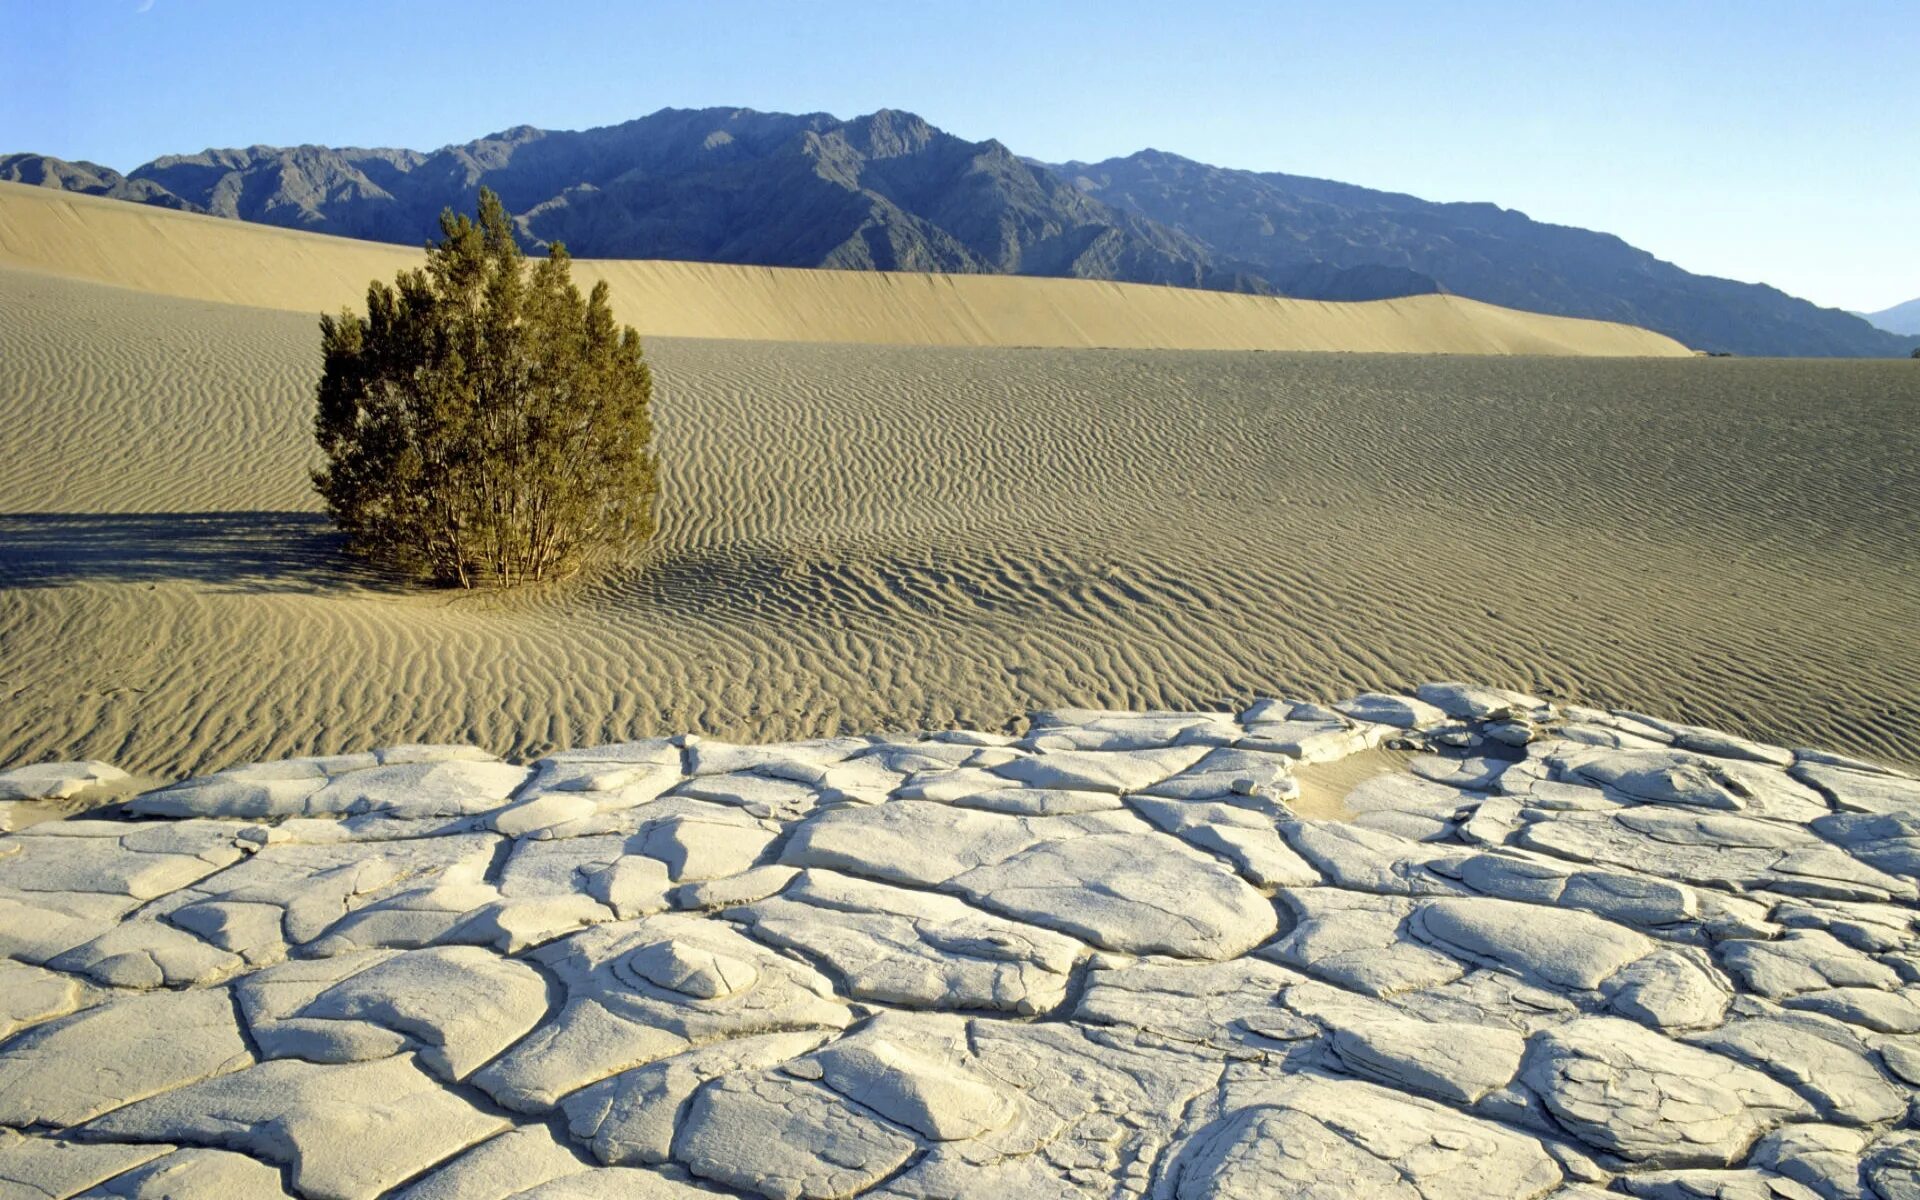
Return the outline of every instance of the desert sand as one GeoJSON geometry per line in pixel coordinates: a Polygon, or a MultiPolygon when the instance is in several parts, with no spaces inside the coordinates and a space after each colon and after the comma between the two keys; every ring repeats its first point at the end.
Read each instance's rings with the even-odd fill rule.
{"type": "MultiPolygon", "coordinates": [[[[1354,304],[1275,299],[1187,289],[1073,280],[789,269],[676,262],[579,261],[574,271],[583,289],[606,279],[618,314],[647,336],[906,345],[1678,356],[1689,351],[1671,338],[1623,324],[1543,316],[1441,295],[1354,304]]],[[[0,265],[189,298],[310,313],[362,302],[369,278],[391,279],[397,270],[421,263],[422,253],[402,247],[314,235],[13,184],[0,184],[0,265]]]]}
{"type": "Polygon", "coordinates": [[[663,477],[662,530],[642,560],[598,577],[516,596],[405,592],[353,574],[308,489],[310,388],[319,364],[312,317],[167,297],[7,270],[0,293],[0,764],[101,756],[141,772],[177,775],[252,759],[403,740],[470,741],[516,757],[574,744],[685,730],[752,740],[957,724],[999,729],[1028,710],[1066,703],[1124,708],[1213,706],[1281,690],[1324,699],[1428,676],[1463,676],[1604,704],[1650,707],[1786,742],[1825,744],[1902,763],[1920,761],[1913,513],[1920,510],[1920,380],[1906,363],[1776,363],[884,347],[653,339],[663,477]]]}
{"type": "MultiPolygon", "coordinates": [[[[1471,685],[1436,684],[1322,706],[1269,698],[1238,712],[1045,712],[1020,739],[979,731],[752,746],[685,737],[572,749],[522,767],[468,747],[415,745],[244,767],[135,796],[122,819],[41,823],[0,841],[0,1188],[42,1197],[303,1197],[309,1200],[692,1200],[704,1196],[920,1198],[1414,1196],[1437,1200],[1910,1195],[1920,1140],[1908,1116],[1919,1097],[1912,829],[1920,780],[1646,715],[1583,709],[1471,685]],[[1364,776],[1342,821],[1300,812],[1301,772],[1364,776]]],[[[105,763],[0,775],[0,796],[111,784],[105,763]]]]}
{"type": "MultiPolygon", "coordinates": [[[[591,578],[515,595],[405,591],[359,573],[341,555],[307,482],[320,289],[301,254],[341,253],[340,281],[393,266],[361,245],[10,188],[0,214],[41,211],[172,231],[239,245],[208,279],[297,282],[314,290],[307,313],[199,300],[0,266],[0,764],[101,756],[144,776],[174,777],[256,759],[402,741],[468,741],[519,759],[570,745],[689,730],[749,741],[921,727],[1007,728],[1029,710],[1066,704],[1120,708],[1234,707],[1261,693],[1330,698],[1436,676],[1467,677],[1604,706],[1650,708],[1790,744],[1824,744],[1894,762],[1920,763],[1920,637],[1911,588],[1920,559],[1920,376],[1906,364],[995,348],[650,338],[664,475],[660,534],[640,559],[591,578]]],[[[83,233],[112,263],[139,262],[135,234],[83,233]]],[[[1015,291],[1045,282],[979,279],[1015,291]]]]}

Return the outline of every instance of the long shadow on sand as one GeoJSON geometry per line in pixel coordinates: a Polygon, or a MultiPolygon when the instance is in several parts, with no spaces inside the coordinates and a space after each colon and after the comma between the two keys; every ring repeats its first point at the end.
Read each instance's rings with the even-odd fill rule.
{"type": "Polygon", "coordinates": [[[0,514],[0,588],[40,588],[92,583],[194,582],[219,590],[250,592],[317,592],[366,589],[387,590],[397,585],[359,565],[344,552],[344,541],[322,514],[299,512],[235,511],[231,512],[101,514],[50,513],[0,514]]]}

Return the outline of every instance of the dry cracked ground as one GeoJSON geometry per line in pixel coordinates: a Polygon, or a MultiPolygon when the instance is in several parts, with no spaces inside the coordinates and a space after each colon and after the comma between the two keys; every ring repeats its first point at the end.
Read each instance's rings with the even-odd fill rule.
{"type": "Polygon", "coordinates": [[[1273,700],[1235,714],[1040,713],[1023,738],[959,732],[748,747],[687,738],[581,749],[519,767],[467,748],[418,746],[243,767],[138,795],[113,818],[28,822],[40,798],[114,784],[103,763],[30,768],[3,775],[0,852],[0,1197],[776,1197],[1598,1197],[1903,1197],[1920,1195],[1920,1136],[1910,1116],[1920,1078],[1920,780],[1833,755],[1781,749],[1693,727],[1450,683],[1328,708],[1273,700]],[[1342,819],[1315,818],[1315,792],[1345,794],[1342,819]]]}

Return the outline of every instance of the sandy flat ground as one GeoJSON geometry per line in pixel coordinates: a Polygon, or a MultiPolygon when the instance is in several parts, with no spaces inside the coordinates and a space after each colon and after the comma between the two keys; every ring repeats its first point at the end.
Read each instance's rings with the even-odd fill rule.
{"type": "Polygon", "coordinates": [[[176,776],[249,759],[415,740],[471,740],[504,754],[682,729],[753,741],[957,723],[993,729],[1039,706],[1218,707],[1272,692],[1327,699],[1428,678],[1464,677],[1592,702],[1638,706],[1792,744],[1811,743],[1920,763],[1920,538],[1920,370],[1905,362],[1630,360],[870,346],[653,338],[664,476],[663,529],[645,559],[601,577],[515,596],[400,592],[351,573],[308,492],[310,388],[319,363],[313,318],[5,270],[0,292],[0,764],[82,754],[176,776]]]}

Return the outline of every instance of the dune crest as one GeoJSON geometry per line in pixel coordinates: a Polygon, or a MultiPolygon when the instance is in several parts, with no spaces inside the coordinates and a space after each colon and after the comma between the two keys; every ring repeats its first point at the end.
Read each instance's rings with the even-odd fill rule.
{"type": "MultiPolygon", "coordinates": [[[[1343,304],[1091,280],[796,269],[669,261],[579,260],[574,273],[584,286],[606,279],[621,317],[651,336],[940,346],[1376,352],[1674,357],[1691,353],[1672,338],[1630,325],[1521,312],[1445,294],[1343,304]]],[[[368,281],[421,262],[421,253],[404,247],[292,231],[14,184],[0,184],[0,265],[178,297],[293,311],[329,310],[359,301],[368,281]]]]}

